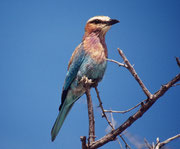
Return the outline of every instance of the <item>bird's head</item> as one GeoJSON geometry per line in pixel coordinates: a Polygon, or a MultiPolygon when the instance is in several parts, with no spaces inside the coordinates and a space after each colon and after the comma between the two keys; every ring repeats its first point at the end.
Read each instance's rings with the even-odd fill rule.
{"type": "Polygon", "coordinates": [[[102,35],[104,36],[108,30],[109,30],[111,26],[119,22],[118,20],[109,18],[108,16],[97,16],[90,18],[87,22],[85,28],[85,32],[86,34],[90,34],[94,32],[95,33],[99,33],[97,34],[102,35]]]}

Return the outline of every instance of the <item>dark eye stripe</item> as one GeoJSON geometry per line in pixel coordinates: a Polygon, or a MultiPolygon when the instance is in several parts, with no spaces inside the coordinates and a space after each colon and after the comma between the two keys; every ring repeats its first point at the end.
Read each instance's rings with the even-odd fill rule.
{"type": "Polygon", "coordinates": [[[88,23],[99,24],[107,24],[108,22],[107,21],[103,21],[98,19],[96,19],[91,21],[88,23]]]}

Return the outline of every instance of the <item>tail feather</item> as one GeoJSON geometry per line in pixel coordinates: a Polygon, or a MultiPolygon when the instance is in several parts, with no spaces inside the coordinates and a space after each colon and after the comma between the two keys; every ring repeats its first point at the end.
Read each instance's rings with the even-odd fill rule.
{"type": "Polygon", "coordinates": [[[64,121],[66,117],[73,105],[74,104],[69,105],[63,104],[64,105],[60,108],[62,109],[60,110],[55,122],[51,131],[51,140],[54,141],[58,133],[61,128],[64,121]]]}
{"type": "Polygon", "coordinates": [[[55,122],[51,131],[51,140],[54,141],[56,137],[62,126],[65,119],[72,107],[75,102],[82,96],[85,91],[86,90],[81,89],[81,90],[82,91],[75,95],[76,94],[74,94],[70,91],[68,96],[65,97],[67,98],[62,101],[62,104],[59,109],[59,113],[57,117],[55,122]]]}

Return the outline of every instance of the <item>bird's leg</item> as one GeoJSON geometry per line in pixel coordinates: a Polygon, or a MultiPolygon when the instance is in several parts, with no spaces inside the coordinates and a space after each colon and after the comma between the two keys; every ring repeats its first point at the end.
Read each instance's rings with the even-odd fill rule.
{"type": "Polygon", "coordinates": [[[97,88],[98,84],[98,82],[94,82],[91,86],[91,87],[96,88],[97,88]]]}

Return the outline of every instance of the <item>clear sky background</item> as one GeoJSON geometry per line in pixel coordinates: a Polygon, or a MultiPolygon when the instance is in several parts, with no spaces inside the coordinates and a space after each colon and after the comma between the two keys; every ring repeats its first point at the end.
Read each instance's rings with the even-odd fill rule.
{"type": "MultiPolygon", "coordinates": [[[[60,0],[33,0],[29,1],[19,0],[1,0],[0,3],[0,149],[62,149],[81,148],[80,136],[88,135],[88,119],[87,112],[86,97],[82,96],[76,103],[69,114],[55,142],[51,142],[50,132],[58,113],[62,88],[67,69],[67,65],[71,55],[77,45],[81,42],[83,36],[85,23],[89,18],[98,15],[106,15],[112,18],[118,19],[122,22],[113,26],[107,34],[106,41],[110,58],[123,62],[116,49],[121,48],[131,63],[136,65],[134,67],[141,78],[151,93],[155,92],[164,84],[171,80],[180,71],[174,58],[180,56],[180,0],[153,0],[149,1],[141,0],[130,0],[126,1],[118,0],[107,1],[103,0],[76,1],[60,0]]],[[[170,89],[159,101],[126,131],[138,141],[142,144],[145,137],[151,143],[159,136],[161,141],[180,133],[180,85],[170,89]]],[[[108,62],[108,66],[103,80],[99,85],[100,93],[103,103],[105,109],[121,110],[125,110],[135,105],[146,98],[140,87],[128,71],[124,68],[119,68],[116,64],[108,62]]],[[[106,134],[107,122],[102,118],[94,90],[91,91],[93,100],[96,124],[96,136],[99,138],[106,134]]],[[[127,114],[113,114],[114,118],[117,122],[117,126],[122,124],[135,110],[127,114]]],[[[104,149],[119,148],[118,142],[111,142],[103,147],[104,149]]],[[[173,149],[177,149],[180,144],[180,140],[177,140],[167,145],[173,149]]],[[[129,141],[125,138],[130,145],[135,148],[129,141]]]]}

